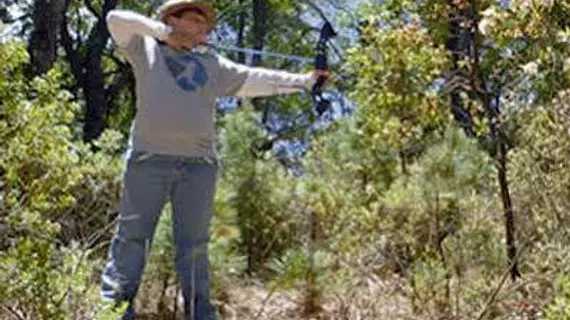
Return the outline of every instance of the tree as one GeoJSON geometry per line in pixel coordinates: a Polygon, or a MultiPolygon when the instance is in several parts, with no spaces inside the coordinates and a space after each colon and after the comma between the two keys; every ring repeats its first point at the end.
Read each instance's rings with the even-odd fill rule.
{"type": "Polygon", "coordinates": [[[28,51],[30,56],[31,74],[32,76],[44,74],[52,68],[57,58],[58,38],[63,25],[63,21],[66,9],[66,0],[54,0],[50,1],[44,0],[34,1],[32,12],[33,29],[30,36],[28,47],[28,51]]]}

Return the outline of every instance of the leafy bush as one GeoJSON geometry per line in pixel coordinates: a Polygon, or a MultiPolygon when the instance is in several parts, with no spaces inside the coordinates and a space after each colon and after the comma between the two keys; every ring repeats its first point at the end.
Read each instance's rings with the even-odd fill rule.
{"type": "Polygon", "coordinates": [[[564,275],[560,275],[556,280],[555,285],[554,299],[547,307],[545,312],[546,320],[566,320],[570,319],[570,278],[564,275]]]}
{"type": "Polygon", "coordinates": [[[0,304],[17,319],[91,319],[96,313],[98,318],[104,319],[105,309],[99,310],[97,295],[98,288],[92,280],[94,267],[101,264],[91,254],[93,245],[103,243],[102,239],[108,236],[106,226],[117,201],[120,160],[113,156],[118,136],[108,131],[98,142],[102,152],[96,153],[76,139],[74,123],[79,105],[71,101],[69,93],[59,87],[58,80],[61,76],[58,67],[42,78],[36,78],[30,83],[24,78],[23,71],[26,59],[26,48],[19,43],[8,42],[0,45],[0,61],[3,66],[0,73],[0,203],[0,225],[2,232],[0,259],[0,304]]]}

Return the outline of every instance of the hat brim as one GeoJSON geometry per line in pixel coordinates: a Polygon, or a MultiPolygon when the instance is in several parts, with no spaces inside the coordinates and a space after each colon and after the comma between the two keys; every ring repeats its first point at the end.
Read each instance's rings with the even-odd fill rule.
{"type": "Polygon", "coordinates": [[[159,12],[158,17],[161,21],[165,22],[166,18],[171,15],[183,9],[190,9],[194,8],[198,9],[204,13],[209,27],[209,31],[213,30],[216,24],[216,16],[214,7],[208,2],[204,1],[198,1],[186,2],[182,1],[179,3],[172,4],[162,8],[159,12]]]}

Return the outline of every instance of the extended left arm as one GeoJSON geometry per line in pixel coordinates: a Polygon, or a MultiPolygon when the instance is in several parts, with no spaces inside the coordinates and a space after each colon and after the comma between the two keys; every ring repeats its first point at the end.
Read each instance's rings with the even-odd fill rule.
{"type": "Polygon", "coordinates": [[[259,97],[275,95],[296,93],[306,91],[310,89],[317,80],[313,72],[302,74],[270,69],[261,67],[251,67],[237,63],[218,55],[220,67],[221,88],[222,94],[240,97],[259,97]]]}

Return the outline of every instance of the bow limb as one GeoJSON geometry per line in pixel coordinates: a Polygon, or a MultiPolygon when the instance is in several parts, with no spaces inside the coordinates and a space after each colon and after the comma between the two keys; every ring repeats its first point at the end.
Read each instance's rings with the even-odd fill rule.
{"type": "MultiPolygon", "coordinates": [[[[315,68],[316,70],[327,71],[329,70],[327,58],[327,44],[329,40],[337,35],[329,21],[325,19],[325,23],[322,28],[318,42],[316,46],[315,68]]],[[[322,96],[324,86],[327,81],[328,77],[324,76],[319,76],[313,86],[312,91],[313,100],[317,113],[321,115],[330,108],[330,102],[322,96]]]]}

